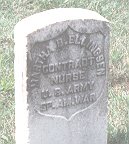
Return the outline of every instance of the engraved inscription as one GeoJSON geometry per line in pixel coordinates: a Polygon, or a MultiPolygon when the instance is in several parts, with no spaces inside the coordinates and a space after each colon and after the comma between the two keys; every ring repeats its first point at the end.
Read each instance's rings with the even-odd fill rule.
{"type": "Polygon", "coordinates": [[[84,75],[85,72],[84,71],[80,71],[78,72],[68,73],[66,74],[56,75],[52,77],[51,78],[51,84],[60,84],[65,83],[72,82],[80,80],[83,80],[85,78],[84,75]]]}
{"type": "Polygon", "coordinates": [[[66,107],[75,106],[81,104],[88,103],[92,103],[96,101],[95,93],[92,93],[88,95],[76,95],[71,97],[61,98],[54,101],[55,102],[50,101],[46,102],[42,104],[41,103],[40,110],[41,112],[48,111],[46,110],[52,109],[56,109],[61,107],[62,108],[66,107]]]}
{"type": "MultiPolygon", "coordinates": [[[[56,37],[47,41],[43,42],[39,42],[35,43],[34,47],[30,51],[31,57],[34,58],[29,61],[29,55],[28,60],[30,63],[31,67],[28,72],[28,82],[30,105],[31,108],[38,111],[40,114],[47,115],[51,115],[49,116],[55,115],[62,116],[68,119],[77,112],[85,109],[96,102],[99,98],[103,92],[103,87],[105,84],[106,66],[104,48],[103,41],[99,43],[93,39],[96,37],[96,33],[94,34],[90,34],[82,33],[75,31],[69,26],[63,33],[56,37]],[[53,45],[53,48],[50,47],[50,44],[53,45]]],[[[100,36],[103,37],[103,35],[100,36]]]]}
{"type": "Polygon", "coordinates": [[[71,60],[57,63],[45,65],[43,65],[43,69],[42,70],[43,74],[45,74],[57,72],[69,70],[83,68],[87,68],[85,67],[92,66],[94,63],[94,57],[83,57],[80,59],[75,59],[75,61],[71,60]]]}

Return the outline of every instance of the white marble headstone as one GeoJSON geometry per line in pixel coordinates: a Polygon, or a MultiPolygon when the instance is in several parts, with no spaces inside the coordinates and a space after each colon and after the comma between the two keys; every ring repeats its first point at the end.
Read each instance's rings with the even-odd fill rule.
{"type": "Polygon", "coordinates": [[[20,21],[15,27],[15,87],[16,113],[16,144],[107,144],[107,78],[108,74],[109,34],[108,21],[96,12],[77,8],[61,8],[59,9],[54,9],[33,15],[20,21]]]}

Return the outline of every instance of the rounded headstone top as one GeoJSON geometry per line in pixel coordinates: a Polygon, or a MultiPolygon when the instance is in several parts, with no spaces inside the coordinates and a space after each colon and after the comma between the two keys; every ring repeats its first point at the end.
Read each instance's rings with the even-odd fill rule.
{"type": "Polygon", "coordinates": [[[17,23],[14,30],[16,35],[20,33],[20,35],[26,36],[31,33],[35,31],[51,24],[53,24],[59,22],[70,20],[80,20],[78,19],[85,20],[95,20],[108,22],[109,21],[96,12],[90,10],[79,8],[60,8],[56,9],[53,9],[49,10],[39,13],[35,14],[24,19],[17,23]]]}

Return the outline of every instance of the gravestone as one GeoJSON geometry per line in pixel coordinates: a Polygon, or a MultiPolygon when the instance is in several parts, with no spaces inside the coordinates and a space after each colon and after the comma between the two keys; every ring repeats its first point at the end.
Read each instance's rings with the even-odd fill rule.
{"type": "Polygon", "coordinates": [[[107,144],[107,79],[108,71],[109,29],[107,20],[95,12],[77,8],[60,8],[58,9],[49,10],[29,17],[24,19],[16,25],[15,30],[15,81],[16,121],[16,144],[107,144]]]}

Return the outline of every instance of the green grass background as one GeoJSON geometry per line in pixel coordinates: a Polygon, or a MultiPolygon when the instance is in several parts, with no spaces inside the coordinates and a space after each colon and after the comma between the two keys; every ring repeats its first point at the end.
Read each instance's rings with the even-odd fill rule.
{"type": "Polygon", "coordinates": [[[15,133],[14,118],[15,114],[14,112],[15,108],[14,97],[14,74],[13,76],[14,68],[13,69],[14,61],[14,43],[13,36],[14,38],[13,31],[14,27],[17,22],[26,17],[36,13],[41,12],[48,9],[62,7],[76,7],[88,9],[93,10],[99,13],[110,21],[111,36],[110,43],[110,57],[109,80],[109,90],[108,94],[109,98],[108,110],[108,144],[129,144],[129,83],[129,0],[34,0],[0,0],[0,144],[15,144],[15,133]]]}

